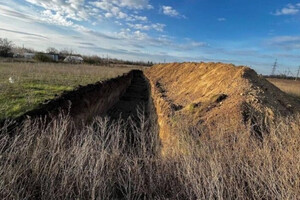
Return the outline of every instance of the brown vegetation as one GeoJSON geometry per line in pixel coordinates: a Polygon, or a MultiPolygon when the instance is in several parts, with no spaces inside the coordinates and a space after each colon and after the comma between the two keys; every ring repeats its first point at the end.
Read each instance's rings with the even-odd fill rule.
{"type": "Polygon", "coordinates": [[[276,86],[284,92],[285,92],[293,96],[300,98],[300,80],[284,79],[272,78],[268,78],[267,80],[276,86]]]}
{"type": "Polygon", "coordinates": [[[177,154],[172,157],[161,157],[159,153],[159,142],[156,136],[156,132],[148,128],[149,121],[140,115],[141,124],[137,126],[131,121],[124,122],[120,121],[113,124],[104,119],[97,119],[91,124],[80,130],[72,128],[72,121],[68,118],[57,119],[46,126],[40,126],[38,122],[25,124],[16,137],[11,139],[4,126],[1,130],[0,137],[0,199],[7,199],[300,199],[300,162],[299,151],[300,133],[300,118],[278,119],[274,125],[261,143],[250,135],[250,129],[237,130],[233,132],[228,131],[225,122],[205,131],[195,128],[187,132],[184,122],[177,131],[179,142],[171,146],[177,154]],[[133,135],[126,134],[128,130],[124,123],[128,123],[132,127],[133,135]],[[184,146],[186,151],[181,153],[175,149],[184,146]],[[128,145],[134,136],[135,145],[128,145]],[[193,137],[190,135],[202,135],[201,139],[193,137]]]}

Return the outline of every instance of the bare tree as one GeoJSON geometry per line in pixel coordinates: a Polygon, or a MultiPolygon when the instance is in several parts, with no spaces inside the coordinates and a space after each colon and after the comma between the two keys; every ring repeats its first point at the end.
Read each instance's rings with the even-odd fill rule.
{"type": "Polygon", "coordinates": [[[13,46],[13,45],[12,41],[10,41],[6,38],[0,38],[0,56],[7,57],[8,57],[10,53],[13,46]]]}
{"type": "Polygon", "coordinates": [[[53,47],[48,47],[50,48],[47,48],[46,52],[49,53],[54,54],[58,54],[58,50],[57,49],[53,47]]]}

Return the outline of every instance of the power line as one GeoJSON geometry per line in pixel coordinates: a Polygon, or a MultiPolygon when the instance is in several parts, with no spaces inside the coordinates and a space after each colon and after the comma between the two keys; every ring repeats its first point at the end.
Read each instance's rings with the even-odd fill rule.
{"type": "Polygon", "coordinates": [[[272,69],[272,71],[271,75],[274,76],[276,71],[277,65],[277,59],[276,59],[272,69]]]}
{"type": "Polygon", "coordinates": [[[296,82],[298,78],[300,73],[300,65],[297,72],[296,80],[295,78],[296,82]]]}

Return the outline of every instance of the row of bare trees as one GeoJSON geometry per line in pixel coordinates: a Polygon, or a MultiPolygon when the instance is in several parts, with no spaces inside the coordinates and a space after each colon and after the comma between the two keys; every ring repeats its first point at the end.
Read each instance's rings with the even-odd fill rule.
{"type": "MultiPolygon", "coordinates": [[[[32,53],[36,52],[34,49],[21,47],[16,46],[13,42],[6,38],[0,38],[0,56],[3,57],[9,57],[13,56],[14,53],[32,53]]],[[[53,47],[50,47],[46,49],[46,53],[53,54],[72,55],[74,51],[72,50],[64,49],[60,51],[53,47]]]]}

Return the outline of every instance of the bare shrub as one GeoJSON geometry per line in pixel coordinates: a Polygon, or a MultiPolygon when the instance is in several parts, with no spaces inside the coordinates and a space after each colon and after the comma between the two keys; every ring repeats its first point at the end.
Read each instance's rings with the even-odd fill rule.
{"type": "Polygon", "coordinates": [[[13,45],[12,41],[10,41],[6,38],[0,38],[0,56],[7,57],[11,54],[11,52],[13,45]]]}

